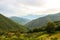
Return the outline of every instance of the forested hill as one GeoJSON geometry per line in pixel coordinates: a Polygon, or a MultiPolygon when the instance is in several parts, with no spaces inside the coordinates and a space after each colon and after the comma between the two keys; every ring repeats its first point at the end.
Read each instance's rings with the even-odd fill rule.
{"type": "Polygon", "coordinates": [[[9,18],[14,21],[15,21],[15,22],[20,24],[23,25],[30,21],[30,20],[25,18],[13,16],[9,18]]]}
{"type": "Polygon", "coordinates": [[[56,14],[47,15],[47,16],[39,18],[30,22],[26,24],[27,27],[32,28],[44,26],[49,20],[52,21],[60,21],[60,13],[56,13],[56,14]]]}
{"type": "Polygon", "coordinates": [[[24,26],[20,25],[17,23],[16,23],[8,18],[4,16],[1,14],[0,15],[0,31],[15,31],[20,30],[18,31],[22,32],[27,30],[24,26]]]}

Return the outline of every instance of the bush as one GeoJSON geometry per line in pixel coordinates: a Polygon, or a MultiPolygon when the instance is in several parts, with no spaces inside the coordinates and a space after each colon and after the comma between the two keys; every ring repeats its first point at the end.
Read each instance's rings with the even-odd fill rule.
{"type": "Polygon", "coordinates": [[[51,22],[48,22],[47,25],[46,29],[45,29],[47,33],[52,34],[50,33],[55,33],[55,27],[56,27],[55,23],[51,22]]]}

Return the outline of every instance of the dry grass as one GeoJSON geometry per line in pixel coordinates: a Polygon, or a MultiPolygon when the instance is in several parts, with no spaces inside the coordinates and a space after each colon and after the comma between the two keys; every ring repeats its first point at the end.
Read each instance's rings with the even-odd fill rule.
{"type": "Polygon", "coordinates": [[[60,33],[55,33],[57,34],[53,34],[50,36],[47,34],[45,34],[41,36],[37,37],[38,39],[43,40],[60,40],[60,33]]]}

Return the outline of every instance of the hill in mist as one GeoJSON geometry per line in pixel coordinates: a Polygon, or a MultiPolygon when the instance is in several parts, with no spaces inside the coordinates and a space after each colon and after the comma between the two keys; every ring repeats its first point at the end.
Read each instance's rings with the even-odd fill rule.
{"type": "Polygon", "coordinates": [[[45,26],[48,21],[60,21],[60,13],[55,13],[57,14],[46,15],[48,16],[41,17],[37,19],[33,20],[32,21],[27,23],[26,26],[30,28],[41,27],[41,26],[45,26]]]}

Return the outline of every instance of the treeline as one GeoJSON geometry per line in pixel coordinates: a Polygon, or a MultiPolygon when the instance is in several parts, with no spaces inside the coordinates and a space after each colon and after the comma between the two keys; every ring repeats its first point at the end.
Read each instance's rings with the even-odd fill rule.
{"type": "MultiPolygon", "coordinates": [[[[54,22],[50,21],[45,25],[47,26],[43,26],[38,28],[34,28],[33,30],[29,30],[29,28],[27,32],[22,32],[24,31],[20,32],[19,30],[17,31],[12,31],[6,32],[7,35],[8,32],[9,34],[9,32],[14,33],[18,33],[16,32],[23,33],[30,33],[41,32],[45,32],[50,34],[51,33],[55,33],[56,31],[60,31],[60,21],[54,22]]],[[[5,34],[5,32],[1,31],[0,30],[0,35],[1,35],[5,34]]]]}
{"type": "Polygon", "coordinates": [[[56,31],[60,31],[60,21],[54,22],[49,21],[46,26],[44,26],[39,28],[35,28],[32,30],[30,30],[26,33],[29,33],[40,32],[52,33],[55,33],[56,31]]]}

